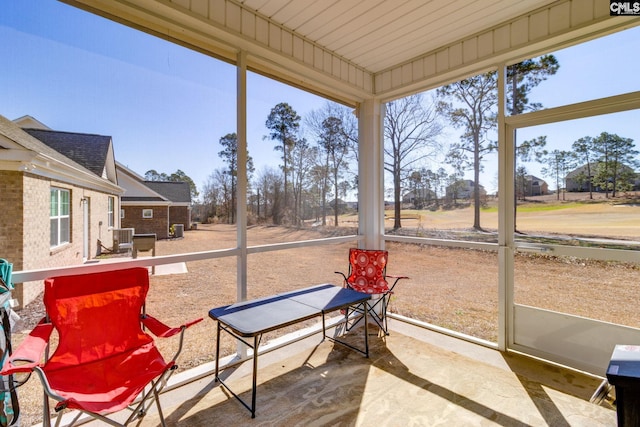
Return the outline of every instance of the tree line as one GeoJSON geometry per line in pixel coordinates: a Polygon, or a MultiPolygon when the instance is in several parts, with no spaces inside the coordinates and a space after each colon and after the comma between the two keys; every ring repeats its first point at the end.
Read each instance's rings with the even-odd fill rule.
{"type": "MultiPolygon", "coordinates": [[[[472,172],[471,188],[474,211],[473,228],[482,230],[480,221],[481,191],[479,180],[487,155],[496,151],[498,74],[494,71],[481,74],[440,87],[427,98],[422,93],[385,103],[384,140],[384,169],[390,179],[389,194],[393,200],[395,229],[401,228],[402,196],[411,191],[415,207],[423,208],[432,203],[437,208],[444,198],[456,200],[467,188],[463,178],[467,172],[472,172]],[[445,124],[461,131],[457,141],[446,141],[445,124]],[[427,163],[439,165],[436,169],[425,167],[427,163]]],[[[357,194],[357,170],[358,142],[357,119],[349,108],[329,102],[303,119],[288,103],[282,102],[273,107],[265,122],[268,133],[263,140],[274,144],[273,149],[280,153],[280,164],[255,171],[252,159],[248,152],[247,170],[248,174],[247,204],[250,221],[297,225],[307,222],[337,225],[347,193],[357,194]]],[[[516,164],[536,160],[544,164],[543,174],[554,178],[559,189],[570,171],[581,165],[587,165],[587,171],[576,180],[588,180],[589,191],[595,188],[611,191],[613,196],[629,186],[632,170],[637,164],[633,140],[604,132],[599,137],[584,137],[574,143],[571,151],[546,150],[547,137],[543,135],[522,142],[515,138],[516,164]]],[[[234,224],[236,219],[237,137],[234,132],[221,137],[219,142],[223,149],[219,154],[226,166],[214,171],[208,178],[202,192],[201,217],[234,224]]],[[[529,99],[531,90],[559,70],[559,64],[552,54],[508,66],[506,72],[506,114],[513,115],[541,109],[542,105],[529,99]]],[[[518,165],[515,171],[516,196],[527,174],[524,166],[518,165]]]]}
{"type": "Polygon", "coordinates": [[[638,176],[633,169],[640,167],[640,163],[636,157],[640,152],[636,150],[633,139],[623,137],[603,131],[598,137],[585,136],[572,143],[572,150],[555,150],[543,153],[546,166],[542,169],[543,174],[555,180],[558,200],[567,191],[569,174],[573,174],[573,178],[579,191],[589,191],[589,199],[593,199],[593,192],[597,190],[605,193],[605,198],[616,197],[616,193],[629,191],[633,189],[638,176]]]}
{"type": "MultiPolygon", "coordinates": [[[[497,72],[488,72],[441,87],[432,98],[425,100],[423,94],[415,94],[386,104],[384,127],[384,168],[391,178],[394,210],[394,229],[401,228],[402,195],[409,190],[414,191],[416,201],[429,201],[432,195],[437,204],[447,189],[455,196],[466,171],[473,170],[474,228],[481,229],[479,210],[481,206],[479,180],[485,156],[497,149],[497,141],[488,138],[497,127],[497,72]],[[442,153],[443,119],[463,132],[459,141],[448,144],[448,152],[442,153]],[[442,154],[453,173],[449,174],[442,167],[433,172],[423,166],[426,161],[432,161],[442,154]]],[[[357,122],[350,110],[337,104],[327,103],[324,108],[313,112],[304,121],[311,142],[302,136],[300,130],[302,119],[289,104],[283,102],[273,107],[264,125],[270,131],[263,139],[275,142],[274,149],[281,153],[280,169],[266,168],[254,177],[254,170],[249,166],[248,210],[256,221],[269,220],[276,224],[298,224],[310,220],[326,225],[329,211],[333,214],[333,223],[337,225],[341,200],[350,190],[357,191],[357,173],[349,166],[357,161],[357,122]]],[[[235,193],[237,141],[233,133],[219,140],[224,147],[230,140],[235,148],[219,153],[228,168],[216,170],[209,178],[203,189],[203,204],[207,216],[231,223],[235,220],[235,193]]],[[[551,54],[535,60],[527,60],[508,68],[507,83],[512,89],[508,98],[508,108],[511,115],[542,107],[526,98],[530,90],[558,70],[558,63],[551,54]]],[[[517,150],[524,160],[545,144],[542,140],[524,142],[517,150]]]]}
{"type": "MultiPolygon", "coordinates": [[[[264,124],[270,132],[262,139],[274,143],[274,150],[279,151],[281,163],[278,168],[267,167],[256,173],[251,156],[247,153],[247,171],[248,177],[247,204],[250,221],[257,222],[269,221],[274,224],[301,225],[309,220],[326,226],[328,216],[333,215],[333,224],[337,224],[343,206],[342,201],[350,190],[357,188],[357,173],[350,166],[357,158],[357,120],[350,109],[330,102],[322,108],[312,112],[303,120],[289,103],[283,102],[273,107],[264,124]]],[[[226,166],[214,171],[208,178],[203,188],[202,217],[228,223],[234,223],[236,219],[236,196],[238,143],[236,134],[232,133],[221,138],[219,142],[225,148],[218,154],[226,166]]]]}

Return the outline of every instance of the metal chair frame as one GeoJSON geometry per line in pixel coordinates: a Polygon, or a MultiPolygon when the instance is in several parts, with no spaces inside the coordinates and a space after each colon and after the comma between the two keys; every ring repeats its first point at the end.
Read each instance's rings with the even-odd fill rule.
{"type": "MultiPolygon", "coordinates": [[[[52,419],[49,404],[50,398],[58,402],[54,408],[57,413],[55,426],[59,426],[65,409],[79,411],[68,426],[74,425],[82,415],[86,414],[114,426],[125,426],[144,417],[155,400],[161,425],[166,424],[158,396],[177,367],[175,362],[182,350],[185,330],[203,319],[199,318],[178,327],[170,328],[145,312],[145,301],[148,288],[148,272],[146,268],[138,267],[124,270],[54,278],[45,280],[45,307],[48,313],[33,330],[4,364],[1,375],[29,374],[35,371],[44,388],[43,405],[43,425],[50,427],[52,419]],[[123,323],[125,343],[134,343],[132,348],[123,343],[120,348],[113,348],[113,335],[104,349],[96,348],[85,349],[82,343],[68,344],[67,340],[71,340],[87,331],[87,323],[93,323],[93,330],[108,319],[101,319],[99,315],[118,310],[124,306],[123,323]],[[89,371],[81,366],[87,365],[92,369],[96,366],[104,375],[105,385],[90,383],[81,377],[70,382],[64,381],[65,391],[57,389],[59,379],[52,383],[51,372],[71,372],[80,367],[80,373],[89,371]],[[133,353],[152,356],[148,363],[145,358],[136,361],[135,368],[141,363],[149,367],[149,373],[139,372],[144,377],[134,387],[129,384],[132,377],[120,373],[108,380],[106,378],[112,363],[119,363],[118,368],[126,374],[132,368],[127,369],[127,362],[135,359],[133,353]],[[158,338],[165,338],[179,335],[178,348],[168,363],[156,349],[153,337],[146,330],[158,338]],[[75,314],[66,314],[66,306],[77,303],[85,313],[96,311],[96,319],[90,319],[72,332],[67,333],[65,328],[75,320],[75,314]],[[106,381],[113,382],[114,378],[122,379],[124,383],[113,384],[113,388],[131,390],[118,400],[105,400],[105,390],[112,390],[106,381]],[[59,330],[59,343],[50,358],[49,340],[54,329],[59,330]],[[123,423],[108,417],[126,409],[132,412],[123,423]],[[118,406],[123,409],[90,409],[97,402],[118,406]],[[75,293],[80,284],[89,286],[92,291],[75,293]],[[135,327],[135,311],[140,308],[139,323],[135,327]],[[59,309],[58,301],[66,298],[67,302],[59,309]],[[56,360],[56,350],[65,349],[56,360]],[[72,350],[83,347],[82,352],[78,354],[72,350]],[[122,284],[118,284],[118,276],[124,277],[122,284]],[[55,367],[49,368],[49,362],[55,363],[55,367]],[[86,350],[91,350],[88,355],[84,356],[86,350]],[[70,360],[77,355],[78,361],[70,360]],[[135,393],[141,389],[136,399],[135,393]]],[[[83,313],[81,318],[86,319],[88,315],[83,313]]]]}
{"type": "Polygon", "coordinates": [[[363,319],[363,315],[366,309],[370,317],[385,335],[389,335],[387,317],[386,313],[395,287],[399,280],[409,278],[405,276],[386,275],[386,271],[388,262],[388,251],[384,250],[377,250],[350,248],[349,253],[349,266],[348,275],[341,272],[335,272],[343,277],[345,287],[361,292],[363,291],[357,288],[352,280],[355,267],[355,257],[359,253],[364,253],[368,255],[373,255],[377,257],[383,254],[385,262],[383,267],[377,267],[381,276],[384,280],[386,289],[380,293],[376,293],[371,289],[366,289],[367,293],[375,294],[380,296],[374,303],[366,302],[350,308],[345,311],[345,327],[348,332],[354,327],[363,319]],[[388,279],[394,279],[390,287],[388,279]],[[379,307],[379,314],[377,309],[379,307]]]}

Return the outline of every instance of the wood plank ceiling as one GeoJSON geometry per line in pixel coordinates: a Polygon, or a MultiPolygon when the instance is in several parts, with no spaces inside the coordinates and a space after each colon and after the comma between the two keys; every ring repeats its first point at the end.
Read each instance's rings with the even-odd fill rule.
{"type": "Polygon", "coordinates": [[[610,17],[608,3],[601,0],[235,0],[60,0],[183,44],[232,63],[243,53],[250,70],[350,105],[374,96],[384,101],[420,91],[463,75],[492,67],[499,61],[517,60],[563,44],[639,23],[640,17],[610,17]]]}
{"type": "Polygon", "coordinates": [[[433,0],[429,1],[419,0],[390,1],[386,0],[239,0],[243,6],[258,13],[374,74],[407,62],[427,52],[433,51],[541,7],[550,4],[554,0],[433,0]]]}

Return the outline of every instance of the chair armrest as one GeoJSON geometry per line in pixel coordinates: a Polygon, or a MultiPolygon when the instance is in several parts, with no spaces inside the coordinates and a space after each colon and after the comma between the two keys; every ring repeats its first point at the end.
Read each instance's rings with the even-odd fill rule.
{"type": "Polygon", "coordinates": [[[9,356],[0,372],[0,375],[9,375],[21,372],[30,372],[42,363],[45,350],[49,342],[50,337],[53,330],[53,325],[49,323],[43,318],[30,333],[14,352],[9,356]]]}
{"type": "Polygon", "coordinates": [[[155,318],[149,315],[142,315],[141,320],[142,324],[151,331],[154,335],[158,337],[165,338],[173,336],[182,331],[203,320],[203,318],[196,319],[190,322],[184,324],[178,327],[171,328],[155,318]]]}
{"type": "Polygon", "coordinates": [[[399,280],[404,279],[409,279],[409,277],[407,276],[386,275],[385,275],[385,279],[395,279],[392,286],[390,287],[389,292],[391,292],[394,288],[399,280]]]}

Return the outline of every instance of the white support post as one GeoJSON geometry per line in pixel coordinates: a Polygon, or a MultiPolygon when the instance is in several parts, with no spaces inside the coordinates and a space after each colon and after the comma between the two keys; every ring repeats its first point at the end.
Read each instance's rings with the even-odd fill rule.
{"type": "Polygon", "coordinates": [[[498,348],[503,351],[507,349],[507,339],[513,328],[513,322],[514,244],[515,216],[515,144],[513,132],[507,124],[505,119],[506,111],[506,65],[502,64],[498,70],[498,144],[499,170],[498,206],[499,228],[498,241],[499,245],[498,260],[499,265],[498,326],[498,348]]]}
{"type": "Polygon", "coordinates": [[[246,75],[246,52],[242,51],[238,53],[237,76],[237,165],[236,206],[237,246],[240,251],[237,262],[237,297],[238,301],[244,301],[247,297],[247,210],[246,206],[247,192],[247,149],[246,112],[247,98],[246,75]]]}
{"type": "Polygon", "coordinates": [[[383,142],[384,108],[378,99],[366,99],[358,108],[359,140],[359,161],[358,200],[359,222],[359,234],[364,236],[364,240],[361,244],[366,248],[373,249],[384,249],[384,170],[383,159],[384,151],[383,142]]]}
{"type": "MultiPolygon", "coordinates": [[[[247,299],[247,218],[247,209],[246,205],[247,195],[247,148],[246,111],[247,99],[246,66],[247,60],[245,51],[238,52],[237,69],[237,170],[236,203],[237,246],[239,250],[239,254],[237,258],[237,301],[243,301],[247,299]]],[[[247,346],[238,339],[237,344],[237,355],[241,358],[247,358],[247,346]]]]}

